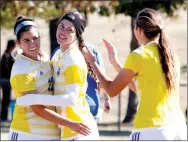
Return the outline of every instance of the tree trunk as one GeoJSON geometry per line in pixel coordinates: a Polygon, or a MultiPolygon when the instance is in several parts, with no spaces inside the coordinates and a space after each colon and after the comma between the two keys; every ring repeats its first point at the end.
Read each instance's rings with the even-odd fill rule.
{"type": "MultiPolygon", "coordinates": [[[[133,121],[134,118],[137,111],[138,102],[138,98],[136,94],[131,90],[129,89],[128,105],[127,108],[125,117],[123,121],[123,123],[125,123],[133,121]]],[[[131,18],[131,27],[132,39],[130,45],[131,51],[135,50],[138,46],[136,39],[134,35],[134,23],[135,19],[133,18],[131,18]]]]}

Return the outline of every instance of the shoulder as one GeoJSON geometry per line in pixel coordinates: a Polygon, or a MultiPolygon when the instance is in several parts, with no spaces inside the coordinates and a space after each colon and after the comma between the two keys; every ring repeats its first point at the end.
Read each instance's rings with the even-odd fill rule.
{"type": "Polygon", "coordinates": [[[45,52],[41,51],[42,61],[46,62],[49,61],[49,57],[45,52]]]}
{"type": "Polygon", "coordinates": [[[60,48],[56,50],[52,58],[57,56],[61,53],[60,48]]]}
{"type": "Polygon", "coordinates": [[[134,54],[135,54],[135,53],[141,56],[142,56],[143,52],[142,48],[143,50],[143,46],[141,46],[131,52],[134,54]]]}
{"type": "Polygon", "coordinates": [[[58,56],[59,58],[60,53],[61,53],[60,49],[57,49],[53,55],[51,59],[53,62],[58,56]]]}
{"type": "Polygon", "coordinates": [[[28,74],[29,70],[30,61],[25,60],[20,57],[18,57],[14,63],[12,69],[11,76],[14,76],[18,74],[28,74]]]}
{"type": "Polygon", "coordinates": [[[143,51],[143,46],[141,46],[131,52],[128,56],[127,59],[128,59],[131,60],[129,59],[134,60],[138,60],[142,59],[143,51]]]}

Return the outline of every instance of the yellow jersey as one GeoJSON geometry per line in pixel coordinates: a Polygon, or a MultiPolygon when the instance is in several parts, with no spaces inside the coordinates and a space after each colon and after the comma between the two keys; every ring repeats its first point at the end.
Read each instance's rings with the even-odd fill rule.
{"type": "Polygon", "coordinates": [[[170,93],[167,91],[165,78],[160,61],[160,58],[158,50],[157,43],[151,42],[138,48],[132,52],[130,54],[127,58],[124,68],[132,70],[136,74],[135,78],[135,84],[138,96],[140,94],[140,101],[134,122],[134,128],[145,128],[165,125],[169,125],[174,123],[185,122],[185,120],[179,104],[179,89],[180,69],[180,65],[177,59],[176,62],[176,70],[177,74],[176,83],[176,89],[170,93]]]}
{"type": "MultiPolygon", "coordinates": [[[[62,53],[61,49],[57,50],[55,54],[52,59],[53,66],[54,70],[54,76],[55,80],[54,89],[54,95],[58,95],[69,94],[73,92],[74,96],[73,96],[76,101],[74,105],[66,107],[57,107],[57,112],[63,116],[74,121],[82,122],[92,129],[96,129],[97,132],[97,125],[91,113],[90,114],[90,109],[88,104],[86,100],[87,80],[87,66],[84,58],[82,54],[77,47],[73,47],[62,53]]],[[[79,135],[79,134],[73,131],[69,128],[67,127],[61,126],[61,139],[66,140],[71,139],[79,135]]]]}
{"type": "MultiPolygon", "coordinates": [[[[52,94],[53,90],[53,80],[52,76],[53,74],[48,60],[43,56],[44,57],[41,62],[37,61],[35,61],[21,54],[20,53],[17,57],[12,69],[10,81],[14,92],[17,98],[21,97],[23,92],[25,92],[35,90],[40,94],[52,94]]],[[[60,134],[59,130],[58,125],[48,121],[40,117],[33,112],[30,107],[26,107],[15,104],[15,108],[12,122],[10,127],[15,130],[21,131],[33,134],[44,136],[49,136],[55,139],[59,138],[60,134]]],[[[55,111],[55,107],[52,107],[46,106],[51,109],[55,111]]]]}

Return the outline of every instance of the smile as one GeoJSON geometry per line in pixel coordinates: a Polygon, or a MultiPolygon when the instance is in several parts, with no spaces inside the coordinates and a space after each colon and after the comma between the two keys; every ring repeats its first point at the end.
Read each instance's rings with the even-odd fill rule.
{"type": "Polygon", "coordinates": [[[30,51],[33,51],[37,49],[36,46],[35,48],[31,48],[30,51]]]}
{"type": "Polygon", "coordinates": [[[67,39],[62,35],[60,33],[59,37],[64,40],[65,39],[67,39]]]}

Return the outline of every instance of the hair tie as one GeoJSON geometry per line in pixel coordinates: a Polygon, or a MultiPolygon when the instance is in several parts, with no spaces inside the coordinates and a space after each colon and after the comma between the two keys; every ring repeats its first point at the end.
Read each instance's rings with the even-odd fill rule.
{"type": "Polygon", "coordinates": [[[37,27],[37,25],[32,21],[24,21],[19,24],[18,25],[15,30],[15,35],[17,36],[18,33],[23,27],[28,26],[33,26],[37,27]]]}

